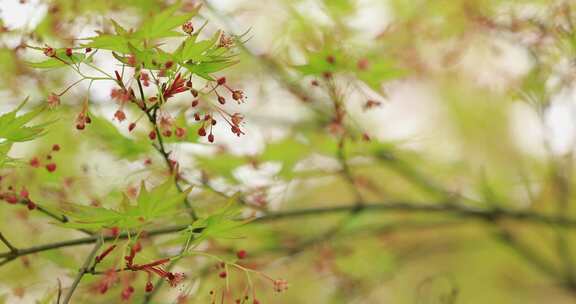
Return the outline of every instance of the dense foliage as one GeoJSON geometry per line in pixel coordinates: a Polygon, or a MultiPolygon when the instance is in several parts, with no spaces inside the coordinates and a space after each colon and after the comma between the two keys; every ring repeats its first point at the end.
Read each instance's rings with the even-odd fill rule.
{"type": "Polygon", "coordinates": [[[69,0],[5,1],[0,2],[0,88],[2,95],[0,129],[0,303],[562,303],[571,303],[576,295],[574,156],[576,133],[573,84],[576,49],[576,6],[572,1],[516,0],[275,0],[265,1],[69,0]]]}

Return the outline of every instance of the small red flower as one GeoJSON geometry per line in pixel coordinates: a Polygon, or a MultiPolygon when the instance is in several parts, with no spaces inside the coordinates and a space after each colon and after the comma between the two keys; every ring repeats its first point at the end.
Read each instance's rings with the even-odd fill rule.
{"type": "Polygon", "coordinates": [[[146,292],[152,292],[154,288],[154,284],[153,286],[152,282],[148,281],[146,284],[145,289],[146,292]]]}
{"type": "Polygon", "coordinates": [[[155,131],[154,130],[152,131],[148,134],[148,137],[152,140],[156,139],[156,135],[157,135],[155,131]]]}
{"type": "Polygon", "coordinates": [[[17,204],[19,200],[18,201],[18,197],[13,193],[9,193],[5,195],[4,198],[9,204],[17,204]]]}
{"type": "Polygon", "coordinates": [[[126,118],[126,114],[121,110],[117,110],[114,115],[115,118],[120,122],[124,121],[126,118]]]}
{"type": "Polygon", "coordinates": [[[164,100],[165,100],[177,94],[185,91],[188,90],[188,89],[185,84],[186,83],[185,79],[181,78],[181,74],[177,74],[174,80],[170,86],[163,91],[164,100]]]}
{"type": "Polygon", "coordinates": [[[52,93],[48,96],[47,101],[47,103],[49,108],[52,109],[60,105],[60,96],[54,93],[52,93]]]}
{"type": "Polygon", "coordinates": [[[52,172],[54,172],[55,171],[57,167],[55,163],[50,163],[46,165],[46,167],[47,171],[52,172]]]}
{"type": "Polygon", "coordinates": [[[188,21],[182,25],[182,29],[185,33],[190,34],[192,34],[194,31],[194,27],[191,21],[188,21]]]}
{"type": "Polygon", "coordinates": [[[247,252],[244,250],[239,250],[236,254],[239,260],[240,259],[245,259],[247,255],[247,252]]]}
{"type": "Polygon", "coordinates": [[[23,198],[27,198],[25,199],[29,198],[29,193],[27,189],[25,188],[24,188],[20,191],[20,196],[23,198]]]}
{"type": "Polygon", "coordinates": [[[73,53],[72,54],[72,50],[71,48],[67,48],[65,52],[68,57],[71,57],[73,53]]]}
{"type": "Polygon", "coordinates": [[[43,52],[45,56],[52,57],[56,56],[56,52],[52,47],[46,46],[47,47],[43,48],[43,52]]]}
{"type": "Polygon", "coordinates": [[[31,159],[29,163],[31,167],[38,168],[40,164],[39,161],[40,160],[36,157],[35,157],[31,159]]]}
{"type": "Polygon", "coordinates": [[[243,91],[239,90],[234,90],[236,91],[232,91],[232,98],[236,101],[240,103],[244,99],[244,95],[243,91]]]}
{"type": "Polygon", "coordinates": [[[178,127],[177,129],[176,127],[175,133],[176,137],[181,138],[183,138],[186,134],[186,130],[184,128],[178,127]]]}
{"type": "Polygon", "coordinates": [[[29,211],[30,209],[30,211],[36,209],[37,207],[37,205],[33,202],[29,200],[26,203],[26,205],[29,211]]]}
{"type": "Polygon", "coordinates": [[[121,297],[122,300],[125,301],[129,301],[132,296],[134,292],[134,288],[131,286],[127,286],[126,288],[122,290],[121,297]]]}

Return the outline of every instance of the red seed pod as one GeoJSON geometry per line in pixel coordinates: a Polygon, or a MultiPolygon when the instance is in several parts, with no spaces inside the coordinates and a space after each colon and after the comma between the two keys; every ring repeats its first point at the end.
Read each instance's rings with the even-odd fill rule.
{"type": "Polygon", "coordinates": [[[201,119],[200,114],[199,113],[195,113],[194,115],[194,119],[197,121],[200,121],[201,119]]]}
{"type": "Polygon", "coordinates": [[[219,78],[217,80],[217,84],[220,85],[224,85],[226,82],[226,78],[224,77],[219,78]]]}
{"type": "Polygon", "coordinates": [[[222,96],[218,96],[218,102],[223,105],[224,105],[226,101],[224,97],[222,96]]]}
{"type": "Polygon", "coordinates": [[[199,101],[200,100],[196,99],[192,101],[191,105],[192,107],[196,107],[199,103],[199,101]]]}
{"type": "Polygon", "coordinates": [[[190,91],[193,96],[194,97],[198,97],[199,93],[197,90],[193,89],[190,90],[190,91]]]}
{"type": "Polygon", "coordinates": [[[93,50],[89,47],[85,49],[85,52],[88,53],[92,51],[93,50]]]}
{"type": "Polygon", "coordinates": [[[214,135],[213,134],[209,134],[208,137],[208,141],[211,143],[213,143],[215,138],[214,139],[214,135]]]}
{"type": "Polygon", "coordinates": [[[60,150],[60,146],[58,144],[54,144],[52,147],[52,151],[58,151],[60,150]]]}
{"type": "Polygon", "coordinates": [[[242,259],[246,258],[247,254],[248,253],[244,250],[239,250],[236,254],[238,258],[238,259],[242,259]]]}
{"type": "Polygon", "coordinates": [[[71,57],[73,53],[72,54],[72,50],[71,48],[67,48],[65,52],[68,57],[71,57]]]}
{"type": "Polygon", "coordinates": [[[120,228],[116,226],[115,226],[111,228],[110,229],[110,235],[114,237],[118,236],[120,232],[120,228]]]}
{"type": "Polygon", "coordinates": [[[194,28],[192,23],[190,20],[182,25],[182,29],[185,33],[190,34],[192,34],[194,32],[194,28]]]}
{"type": "Polygon", "coordinates": [[[140,242],[139,241],[137,242],[133,245],[131,250],[132,250],[136,253],[141,251],[142,250],[142,246],[140,242]]]}
{"type": "Polygon", "coordinates": [[[165,67],[166,69],[170,69],[173,65],[174,64],[173,61],[168,61],[165,63],[165,67]]]}
{"type": "Polygon", "coordinates": [[[172,131],[168,129],[166,130],[164,130],[162,134],[164,135],[162,136],[169,137],[172,135],[172,131]]]}
{"type": "Polygon", "coordinates": [[[56,170],[56,166],[57,167],[55,163],[50,163],[46,165],[46,167],[47,171],[52,172],[54,172],[56,170]]]}
{"type": "Polygon", "coordinates": [[[86,116],[85,121],[85,123],[90,124],[92,122],[90,116],[86,116]]]}
{"type": "Polygon", "coordinates": [[[312,86],[319,86],[319,82],[316,80],[312,80],[311,83],[312,86]]]}
{"type": "Polygon", "coordinates": [[[217,121],[214,119],[212,119],[211,123],[213,126],[217,124],[217,121]]]}
{"type": "Polygon", "coordinates": [[[85,124],[83,123],[79,123],[76,125],[76,129],[81,130],[85,129],[85,124]]]}
{"type": "Polygon", "coordinates": [[[206,131],[204,127],[200,127],[202,128],[198,129],[198,135],[204,137],[202,136],[206,136],[206,131]]]}
{"type": "Polygon", "coordinates": [[[37,205],[33,202],[29,200],[28,200],[26,205],[29,211],[30,209],[30,211],[36,209],[37,207],[37,205]]]}
{"type": "Polygon", "coordinates": [[[181,138],[183,138],[186,134],[186,130],[184,128],[178,127],[177,129],[176,127],[175,133],[176,137],[181,138]]]}
{"type": "Polygon", "coordinates": [[[40,160],[36,157],[35,157],[31,159],[29,163],[31,167],[38,168],[40,164],[39,161],[40,160]]]}
{"type": "Polygon", "coordinates": [[[99,255],[95,258],[95,262],[98,263],[99,263],[108,255],[109,255],[112,250],[116,248],[116,245],[111,245],[99,255]]]}
{"type": "Polygon", "coordinates": [[[223,271],[219,273],[219,277],[222,278],[226,278],[227,277],[227,273],[224,271],[223,271]]]}
{"type": "Polygon", "coordinates": [[[134,288],[131,286],[126,287],[128,288],[123,289],[122,294],[121,292],[121,297],[123,301],[127,301],[131,298],[134,291],[134,288]]]}
{"type": "Polygon", "coordinates": [[[136,126],[137,125],[133,122],[131,123],[130,123],[128,127],[128,131],[131,132],[136,126]]]}
{"type": "Polygon", "coordinates": [[[29,193],[27,189],[23,188],[20,192],[20,196],[23,198],[28,199],[29,197],[29,193]]]}
{"type": "Polygon", "coordinates": [[[13,193],[9,193],[5,195],[4,198],[9,204],[14,204],[18,203],[18,197],[13,193]]]}
{"type": "Polygon", "coordinates": [[[52,47],[48,47],[48,46],[44,48],[43,47],[43,52],[45,56],[50,57],[54,57],[56,56],[56,52],[52,47]]]}
{"type": "Polygon", "coordinates": [[[152,292],[154,288],[153,284],[151,284],[153,283],[149,281],[146,283],[145,290],[147,292],[152,292]]]}
{"type": "Polygon", "coordinates": [[[192,88],[193,84],[191,80],[189,80],[186,82],[186,86],[190,88],[192,88]]]}
{"type": "Polygon", "coordinates": [[[359,60],[358,60],[357,64],[357,68],[360,70],[367,70],[369,66],[369,61],[367,59],[363,58],[359,60]]]}
{"type": "Polygon", "coordinates": [[[335,62],[335,57],[331,55],[329,55],[328,57],[327,55],[326,61],[330,64],[334,64],[335,62]]]}
{"type": "Polygon", "coordinates": [[[124,121],[126,118],[126,114],[121,110],[117,110],[114,115],[115,118],[120,122],[124,121]]]}
{"type": "Polygon", "coordinates": [[[156,139],[157,134],[156,133],[154,130],[152,131],[148,134],[148,137],[152,140],[156,139]]]}

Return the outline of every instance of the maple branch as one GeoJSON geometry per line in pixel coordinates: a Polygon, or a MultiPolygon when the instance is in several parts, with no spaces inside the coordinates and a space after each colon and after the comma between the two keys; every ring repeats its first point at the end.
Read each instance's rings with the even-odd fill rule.
{"type": "Polygon", "coordinates": [[[80,269],[71,286],[63,301],[63,304],[68,304],[70,301],[74,292],[78,286],[83,276],[88,272],[91,265],[95,257],[97,252],[104,242],[101,236],[98,237],[95,245],[85,260],[83,265],[80,269]]]}
{"type": "Polygon", "coordinates": [[[16,253],[18,252],[18,249],[11,244],[1,232],[0,233],[0,241],[6,245],[6,247],[8,247],[11,252],[16,253]]]}
{"type": "MultiPolygon", "coordinates": [[[[574,229],[576,228],[576,218],[552,216],[528,211],[515,211],[503,209],[474,209],[460,205],[452,204],[439,204],[435,205],[427,204],[420,204],[408,202],[392,202],[384,204],[371,204],[363,205],[361,209],[356,206],[337,206],[313,208],[300,209],[277,212],[272,212],[263,216],[253,219],[252,223],[262,223],[280,220],[309,216],[352,212],[356,210],[360,212],[366,211],[379,212],[435,213],[442,214],[447,214],[489,222],[496,220],[512,220],[527,223],[574,229]]],[[[7,259],[59,248],[95,243],[99,239],[98,235],[76,239],[19,249],[17,253],[9,252],[0,253],[0,258],[7,259]]],[[[147,232],[148,236],[153,236],[173,233],[181,231],[189,227],[189,224],[176,225],[149,230],[147,232]]],[[[106,236],[102,237],[104,242],[111,241],[117,239],[127,239],[132,232],[124,232],[116,236],[106,236]]],[[[204,228],[197,228],[195,232],[200,233],[204,228]]]]}

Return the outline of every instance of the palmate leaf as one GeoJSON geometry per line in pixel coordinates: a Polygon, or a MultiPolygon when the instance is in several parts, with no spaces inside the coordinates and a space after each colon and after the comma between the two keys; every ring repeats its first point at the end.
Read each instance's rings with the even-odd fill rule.
{"type": "Polygon", "coordinates": [[[109,227],[117,227],[121,229],[132,229],[144,226],[150,223],[154,220],[174,214],[192,189],[191,187],[182,192],[177,189],[174,182],[174,177],[168,179],[163,183],[149,190],[142,184],[139,195],[133,205],[125,195],[123,201],[120,205],[125,206],[124,210],[118,211],[101,207],[96,207],[73,204],[68,204],[63,211],[69,218],[70,222],[61,225],[70,228],[92,229],[96,230],[109,227]]]}
{"type": "MultiPolygon", "coordinates": [[[[174,60],[172,54],[165,52],[159,48],[141,49],[137,47],[128,41],[127,45],[130,55],[133,56],[136,61],[136,65],[141,66],[147,69],[158,70],[164,67],[164,63],[174,60]]],[[[119,61],[125,64],[129,64],[129,56],[121,56],[113,52],[114,57],[119,61]]]]}
{"type": "Polygon", "coordinates": [[[26,100],[14,110],[0,116],[0,139],[12,142],[20,142],[29,141],[44,135],[45,127],[54,122],[52,121],[32,126],[25,126],[30,122],[37,117],[43,112],[44,108],[39,108],[19,116],[17,116],[17,112],[23,107],[27,100],[26,100]]]}
{"type": "Polygon", "coordinates": [[[8,166],[12,161],[12,159],[7,155],[10,150],[12,146],[12,143],[8,142],[4,142],[0,144],[0,168],[2,168],[8,166]]]}
{"type": "Polygon", "coordinates": [[[175,13],[181,8],[181,4],[178,2],[159,13],[147,19],[134,34],[134,38],[147,39],[145,40],[152,39],[163,38],[170,37],[181,36],[183,35],[173,30],[182,25],[193,17],[198,14],[199,7],[188,13],[176,15],[175,13]]]}
{"type": "Polygon", "coordinates": [[[137,201],[137,207],[141,213],[143,215],[149,218],[166,215],[174,211],[178,205],[181,205],[184,201],[189,193],[192,189],[192,186],[181,193],[177,188],[173,178],[167,180],[162,184],[148,191],[142,183],[140,192],[137,201]]]}
{"type": "Polygon", "coordinates": [[[295,66],[296,69],[304,75],[312,75],[319,76],[326,72],[332,73],[348,69],[350,66],[350,61],[345,54],[341,51],[337,49],[326,48],[315,52],[309,52],[307,56],[307,64],[295,66]],[[331,62],[327,59],[330,58],[334,61],[331,62]]]}
{"type": "Polygon", "coordinates": [[[222,209],[204,219],[200,219],[192,224],[184,231],[181,239],[187,241],[187,246],[198,244],[207,239],[223,239],[238,238],[242,236],[237,233],[238,228],[250,222],[253,219],[241,220],[241,213],[243,206],[237,202],[237,198],[233,197],[222,209]]]}
{"type": "Polygon", "coordinates": [[[88,131],[93,134],[106,146],[107,150],[122,158],[133,159],[137,158],[141,154],[149,152],[151,148],[149,144],[140,141],[136,141],[121,134],[117,128],[112,123],[105,119],[91,114],[92,120],[92,126],[88,131]]]}
{"type": "MultiPolygon", "coordinates": [[[[88,47],[98,49],[108,50],[118,52],[124,54],[130,53],[130,50],[127,44],[131,41],[129,39],[121,35],[101,34],[101,35],[89,38],[91,41],[87,43],[82,45],[84,47],[88,47]]],[[[135,40],[131,43],[136,43],[139,42],[135,40]]]]}
{"type": "Polygon", "coordinates": [[[195,74],[207,80],[212,81],[216,80],[210,74],[214,73],[229,67],[238,63],[238,61],[224,60],[219,61],[203,62],[192,64],[193,63],[183,64],[190,72],[195,74]]]}

